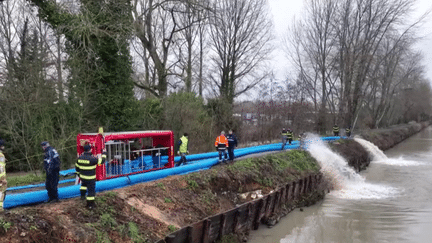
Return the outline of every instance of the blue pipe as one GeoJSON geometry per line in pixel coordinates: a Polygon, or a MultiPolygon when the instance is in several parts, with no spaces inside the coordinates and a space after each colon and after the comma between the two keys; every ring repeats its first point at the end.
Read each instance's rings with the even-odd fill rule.
{"type": "MultiPolygon", "coordinates": [[[[207,169],[219,163],[218,160],[218,152],[211,152],[202,154],[190,155],[187,158],[189,164],[177,167],[138,174],[120,177],[96,182],[96,192],[111,190],[144,182],[156,180],[169,176],[189,173],[207,169]]],[[[19,206],[40,203],[48,200],[48,196],[46,190],[41,190],[39,191],[27,192],[7,195],[4,202],[3,207],[7,209],[19,206]]],[[[277,151],[281,150],[282,143],[277,143],[275,144],[263,145],[259,146],[237,149],[234,152],[236,158],[252,154],[273,151],[277,151]]],[[[62,199],[71,198],[80,196],[79,185],[75,185],[71,186],[58,188],[59,198],[62,199]]],[[[294,149],[299,147],[299,141],[295,141],[290,145],[286,145],[284,149],[294,149]]],[[[330,141],[339,139],[342,137],[325,137],[321,140],[330,141]]],[[[36,185],[30,185],[19,187],[22,189],[32,188],[36,185]]]]}

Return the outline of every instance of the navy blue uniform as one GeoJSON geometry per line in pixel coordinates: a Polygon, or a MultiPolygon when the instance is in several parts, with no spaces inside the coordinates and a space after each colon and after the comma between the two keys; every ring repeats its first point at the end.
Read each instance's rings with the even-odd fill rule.
{"type": "Polygon", "coordinates": [[[228,150],[229,160],[233,161],[234,159],[234,148],[237,147],[237,139],[235,135],[233,134],[228,134],[226,137],[228,141],[228,150]]]}
{"type": "Polygon", "coordinates": [[[96,174],[96,167],[98,163],[98,158],[94,156],[90,151],[86,151],[79,157],[76,166],[82,183],[80,189],[81,196],[83,199],[86,195],[87,207],[94,207],[95,196],[96,174]]]}
{"type": "Polygon", "coordinates": [[[58,190],[59,174],[61,161],[58,152],[52,147],[50,146],[45,149],[44,162],[44,168],[46,172],[46,189],[48,193],[49,201],[58,200],[58,190]]]}

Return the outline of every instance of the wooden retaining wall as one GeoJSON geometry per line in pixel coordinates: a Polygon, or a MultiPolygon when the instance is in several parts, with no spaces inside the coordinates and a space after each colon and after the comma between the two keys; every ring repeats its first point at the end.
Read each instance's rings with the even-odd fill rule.
{"type": "MultiPolygon", "coordinates": [[[[294,205],[297,200],[310,193],[316,191],[322,179],[322,174],[314,174],[290,183],[261,198],[245,203],[233,209],[220,214],[209,217],[201,221],[178,230],[170,234],[163,239],[156,242],[159,243],[209,243],[220,239],[225,235],[232,233],[247,232],[252,229],[257,230],[262,220],[276,214],[280,213],[284,205],[294,205]]],[[[289,208],[288,211],[290,211],[294,208],[289,208]]]]}

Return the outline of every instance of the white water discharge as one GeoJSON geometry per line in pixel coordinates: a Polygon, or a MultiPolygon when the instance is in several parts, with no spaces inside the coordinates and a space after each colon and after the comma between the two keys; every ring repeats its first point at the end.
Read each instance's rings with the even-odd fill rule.
{"type": "Polygon", "coordinates": [[[372,143],[357,136],[353,139],[361,145],[372,155],[374,163],[378,163],[391,165],[398,166],[417,166],[425,164],[423,163],[406,159],[402,157],[396,158],[388,158],[377,146],[372,143]]]}
{"type": "Polygon", "coordinates": [[[386,155],[375,145],[372,143],[357,136],[355,136],[354,139],[357,142],[365,148],[372,156],[374,161],[385,161],[388,159],[386,155]]]}
{"type": "Polygon", "coordinates": [[[364,177],[354,171],[343,157],[334,152],[323,142],[317,136],[308,136],[308,150],[311,154],[319,163],[322,171],[326,178],[334,189],[331,194],[339,198],[350,199],[375,199],[386,198],[392,196],[398,191],[394,188],[382,185],[377,185],[365,182],[364,177]]]}

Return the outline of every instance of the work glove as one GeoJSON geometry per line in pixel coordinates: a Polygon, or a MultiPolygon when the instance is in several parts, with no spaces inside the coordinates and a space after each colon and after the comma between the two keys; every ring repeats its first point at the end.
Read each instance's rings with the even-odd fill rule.
{"type": "Polygon", "coordinates": [[[187,151],[186,154],[189,154],[189,151],[187,151]]]}
{"type": "Polygon", "coordinates": [[[177,151],[177,154],[180,155],[180,151],[177,151]]]}

